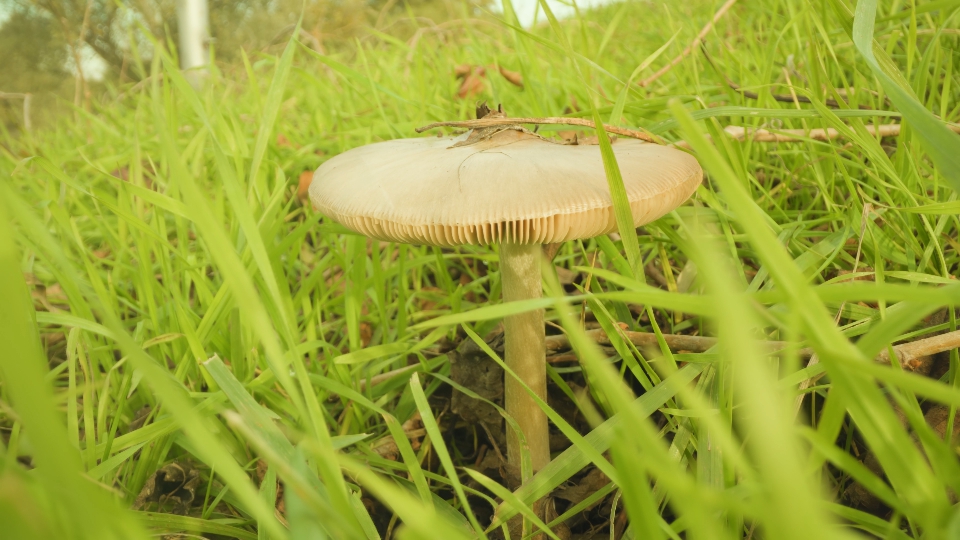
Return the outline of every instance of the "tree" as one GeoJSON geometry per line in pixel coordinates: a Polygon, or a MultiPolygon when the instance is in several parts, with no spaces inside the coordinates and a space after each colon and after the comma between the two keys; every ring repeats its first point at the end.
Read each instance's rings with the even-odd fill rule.
{"type": "Polygon", "coordinates": [[[57,90],[69,74],[67,70],[67,46],[49,16],[16,9],[0,29],[0,58],[4,58],[0,65],[0,92],[41,92],[57,90]]]}

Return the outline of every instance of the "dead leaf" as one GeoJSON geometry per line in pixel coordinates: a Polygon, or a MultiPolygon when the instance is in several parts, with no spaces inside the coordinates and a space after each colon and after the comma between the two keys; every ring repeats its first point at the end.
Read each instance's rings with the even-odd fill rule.
{"type": "Polygon", "coordinates": [[[411,443],[412,448],[417,451],[420,447],[420,439],[425,435],[425,431],[419,411],[416,412],[406,421],[402,425],[404,432],[411,443]]]}
{"type": "Polygon", "coordinates": [[[519,73],[514,71],[508,70],[502,66],[498,66],[500,74],[509,82],[514,85],[522,88],[524,87],[522,75],[519,73]]]}
{"type": "Polygon", "coordinates": [[[553,491],[553,497],[569,501],[571,505],[577,505],[591,495],[605,486],[609,483],[609,479],[599,468],[593,468],[578,481],[566,484],[553,491]]]}
{"type": "Polygon", "coordinates": [[[566,143],[573,144],[577,144],[578,140],[579,132],[575,130],[561,130],[556,132],[558,136],[562,138],[566,143]]]}
{"type": "MultiPolygon", "coordinates": [[[[844,281],[874,281],[873,268],[868,266],[858,266],[856,274],[865,273],[869,275],[860,275],[844,281]]],[[[837,277],[844,275],[852,274],[854,272],[852,270],[840,269],[837,273],[837,277]]]]}
{"type": "Polygon", "coordinates": [[[359,330],[361,343],[363,348],[369,346],[373,336],[373,332],[372,325],[367,322],[361,322],[359,326],[359,330]]]}
{"type": "Polygon", "coordinates": [[[120,179],[124,181],[129,181],[129,167],[122,167],[117,169],[112,170],[109,174],[114,177],[120,179]]]}
{"type": "Polygon", "coordinates": [[[579,277],[579,273],[562,267],[557,266],[555,267],[558,277],[559,281],[561,285],[568,285],[574,283],[577,278],[579,277]]]}
{"type": "Polygon", "coordinates": [[[261,484],[266,474],[268,468],[268,464],[263,460],[261,459],[257,461],[255,472],[255,474],[257,481],[257,485],[261,484]]]}
{"type": "Polygon", "coordinates": [[[463,79],[456,96],[461,99],[477,95],[485,90],[486,69],[481,66],[472,66],[460,65],[455,70],[455,77],[463,79]]]}
{"type": "MultiPolygon", "coordinates": [[[[599,141],[598,136],[590,136],[590,137],[577,138],[577,145],[599,145],[599,141]]],[[[615,143],[617,139],[617,135],[609,134],[608,136],[611,143],[615,143]]]]}
{"type": "Polygon", "coordinates": [[[400,451],[394,438],[390,434],[372,443],[370,449],[385,459],[392,461],[397,461],[400,455],[400,451]]]}
{"type": "Polygon", "coordinates": [[[487,105],[486,101],[482,101],[476,108],[475,113],[477,119],[482,119],[488,116],[492,117],[490,118],[505,117],[505,114],[502,109],[502,104],[498,105],[497,110],[493,110],[487,105]]]}
{"type": "Polygon", "coordinates": [[[134,418],[128,425],[128,433],[143,427],[151,412],[152,412],[152,408],[148,405],[145,405],[136,411],[134,418]]]}
{"type": "MultiPolygon", "coordinates": [[[[543,518],[545,522],[549,523],[555,520],[559,517],[555,505],[555,498],[549,497],[544,500],[543,507],[543,518]]],[[[562,522],[552,528],[552,530],[560,540],[572,540],[572,533],[566,522],[562,522]]]]}
{"type": "MultiPolygon", "coordinates": [[[[451,367],[450,376],[452,380],[475,393],[486,400],[499,405],[503,403],[504,388],[502,368],[485,353],[476,343],[469,339],[462,342],[458,349],[448,353],[451,367]]],[[[481,423],[496,440],[491,442],[501,447],[505,447],[505,438],[502,418],[496,408],[488,403],[471,397],[454,389],[451,404],[451,411],[469,424],[481,423]]],[[[485,341],[492,349],[502,355],[504,340],[503,332],[488,336],[485,341]]]]}
{"type": "MultiPolygon", "coordinates": [[[[426,431],[423,427],[422,420],[418,411],[412,417],[402,424],[402,428],[412,447],[416,452],[420,447],[420,439],[425,436],[426,431]]],[[[392,435],[388,435],[375,441],[371,444],[370,449],[385,459],[393,461],[399,460],[400,452],[396,442],[392,435]]]]}
{"type": "Polygon", "coordinates": [[[277,134],[276,142],[277,146],[282,147],[294,148],[298,148],[298,146],[294,144],[282,133],[277,134]]]}
{"type": "Polygon", "coordinates": [[[302,205],[307,206],[309,199],[309,187],[312,181],[314,173],[312,170],[307,170],[302,172],[299,176],[297,195],[298,199],[302,205]]]}
{"type": "Polygon", "coordinates": [[[416,301],[417,306],[420,311],[433,311],[441,300],[444,296],[442,289],[431,286],[425,286],[420,288],[420,294],[416,301]]]}
{"type": "Polygon", "coordinates": [[[193,466],[187,463],[182,464],[174,462],[161,468],[149,478],[134,503],[133,509],[138,510],[144,507],[147,503],[156,502],[160,508],[168,501],[176,503],[172,513],[179,515],[187,515],[192,505],[196,495],[196,489],[199,484],[200,478],[199,474],[193,466]]]}

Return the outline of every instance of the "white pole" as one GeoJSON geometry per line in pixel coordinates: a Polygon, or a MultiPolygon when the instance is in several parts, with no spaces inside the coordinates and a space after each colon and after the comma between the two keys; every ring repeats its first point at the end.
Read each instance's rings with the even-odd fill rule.
{"type": "Polygon", "coordinates": [[[207,47],[206,47],[209,36],[208,29],[208,13],[206,0],[178,0],[178,7],[181,67],[185,72],[186,78],[194,88],[199,88],[206,74],[205,68],[208,58],[207,47]]]}

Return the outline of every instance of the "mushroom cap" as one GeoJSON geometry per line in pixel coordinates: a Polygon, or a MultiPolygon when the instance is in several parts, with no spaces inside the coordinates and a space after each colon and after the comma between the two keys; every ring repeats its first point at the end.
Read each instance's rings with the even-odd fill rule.
{"type": "MultiPolygon", "coordinates": [[[[316,209],[346,227],[367,236],[388,241],[439,246],[500,243],[543,244],[597,236],[615,231],[617,227],[599,145],[563,145],[546,141],[536,135],[508,129],[473,145],[452,147],[467,136],[400,139],[358,147],[326,161],[316,172],[308,193],[316,209]]],[[[702,169],[694,157],[677,149],[639,141],[619,139],[613,145],[636,226],[653,221],[685,202],[702,181],[702,169]]]]}

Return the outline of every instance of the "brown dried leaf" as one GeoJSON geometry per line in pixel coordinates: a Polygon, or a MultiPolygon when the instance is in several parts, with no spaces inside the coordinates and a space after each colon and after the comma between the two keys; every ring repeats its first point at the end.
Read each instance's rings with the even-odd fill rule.
{"type": "Polygon", "coordinates": [[[425,430],[419,411],[413,414],[410,418],[401,425],[414,450],[418,450],[420,447],[420,440],[425,434],[425,430]]]}
{"type": "MultiPolygon", "coordinates": [[[[464,340],[457,350],[448,353],[451,367],[450,376],[454,381],[490,402],[502,405],[504,392],[502,368],[471,340],[464,340]]],[[[452,395],[451,410],[469,424],[481,423],[496,440],[491,441],[500,447],[505,447],[505,440],[502,417],[494,406],[455,390],[452,395]]],[[[495,351],[502,355],[504,343],[503,332],[486,337],[485,341],[495,351]]]]}
{"type": "Polygon", "coordinates": [[[390,435],[389,435],[375,441],[371,445],[371,450],[379,455],[383,458],[392,461],[397,461],[400,456],[400,451],[394,438],[390,435]]]}
{"type": "Polygon", "coordinates": [[[299,176],[298,188],[297,191],[297,197],[302,205],[306,206],[309,201],[309,187],[312,181],[314,173],[310,170],[302,172],[299,176]]]}
{"type": "MultiPolygon", "coordinates": [[[[420,440],[426,433],[419,412],[416,412],[412,417],[402,424],[402,428],[412,447],[416,452],[420,447],[420,440]]],[[[388,435],[377,440],[372,443],[370,449],[385,459],[393,461],[399,460],[400,452],[396,442],[392,435],[388,435]]]]}
{"type": "Polygon", "coordinates": [[[558,277],[559,281],[561,285],[568,285],[573,283],[579,277],[579,273],[562,267],[557,266],[555,267],[558,277]]]}
{"type": "Polygon", "coordinates": [[[554,497],[568,501],[573,505],[578,504],[597,491],[604,487],[610,480],[599,468],[593,468],[577,482],[571,485],[566,485],[556,489],[553,494],[554,497]]]}
{"type": "Polygon", "coordinates": [[[298,148],[298,146],[294,144],[282,133],[277,134],[276,142],[277,146],[282,147],[294,148],[298,148]]]}
{"type": "MultiPolygon", "coordinates": [[[[599,141],[598,136],[592,136],[588,137],[577,138],[577,144],[582,145],[599,145],[599,141]]],[[[608,134],[611,143],[615,143],[617,139],[617,136],[613,134],[608,134]]]]}
{"type": "Polygon", "coordinates": [[[149,478],[134,503],[133,508],[137,511],[150,502],[156,502],[161,508],[168,500],[175,503],[172,513],[180,515],[186,515],[193,503],[200,480],[199,474],[193,466],[187,463],[182,464],[174,462],[161,468],[149,478]]]}
{"type": "Polygon", "coordinates": [[[517,72],[505,69],[503,66],[499,66],[499,71],[502,76],[509,82],[514,85],[522,88],[524,87],[522,75],[517,72]]]}
{"type": "Polygon", "coordinates": [[[461,79],[465,77],[473,71],[474,66],[467,64],[462,64],[454,67],[454,72],[455,78],[461,79]]]}
{"type": "Polygon", "coordinates": [[[363,348],[369,346],[373,336],[373,332],[372,325],[367,322],[361,322],[359,326],[359,330],[361,343],[363,348]]]}
{"type": "Polygon", "coordinates": [[[493,112],[489,107],[485,101],[477,105],[475,114],[477,119],[481,119],[489,115],[493,112]]]}
{"type": "Polygon", "coordinates": [[[578,140],[579,132],[575,130],[560,130],[556,132],[558,136],[562,138],[566,143],[571,144],[578,144],[578,140]]]}
{"type": "Polygon", "coordinates": [[[67,297],[59,283],[55,283],[45,289],[46,298],[52,303],[65,305],[69,303],[67,297]]]}
{"type": "MultiPolygon", "coordinates": [[[[861,275],[845,281],[874,281],[874,275],[861,275]]],[[[867,266],[859,266],[856,272],[857,274],[864,273],[870,273],[874,272],[874,268],[867,266]]],[[[854,273],[852,270],[840,269],[837,273],[838,276],[846,275],[854,273]]]]}
{"type": "Polygon", "coordinates": [[[457,97],[461,99],[474,96],[484,91],[485,87],[486,69],[481,66],[477,66],[463,77],[463,81],[457,93],[457,97]]]}

